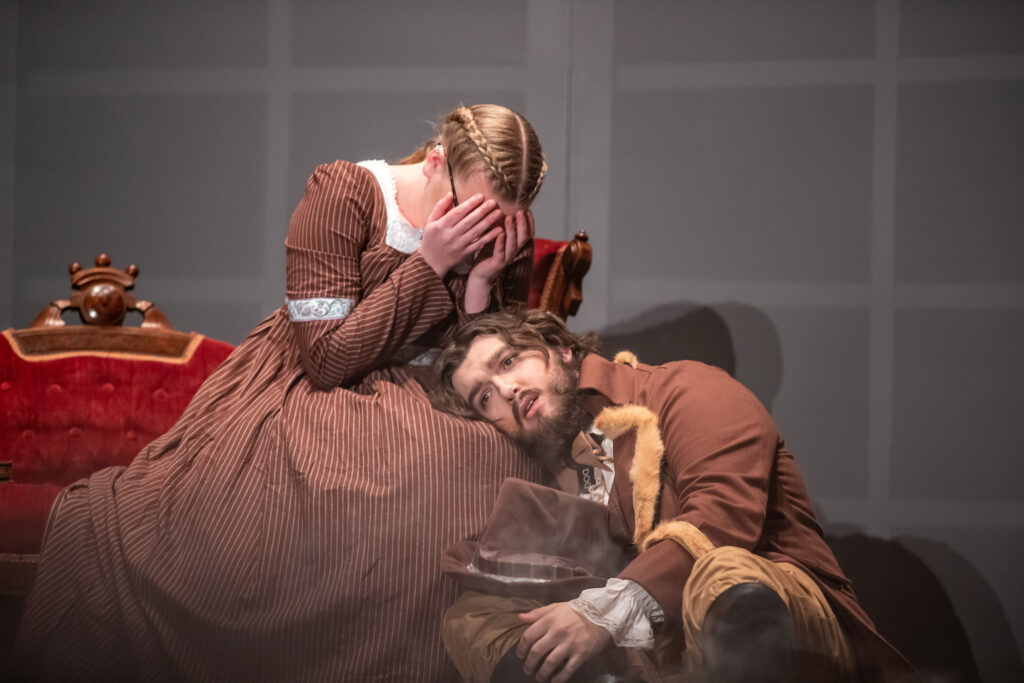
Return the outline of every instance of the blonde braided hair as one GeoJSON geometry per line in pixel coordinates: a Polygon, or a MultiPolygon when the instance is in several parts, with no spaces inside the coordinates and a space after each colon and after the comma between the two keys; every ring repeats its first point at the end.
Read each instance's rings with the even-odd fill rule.
{"type": "Polygon", "coordinates": [[[464,106],[460,106],[446,117],[446,123],[457,123],[473,143],[496,185],[500,188],[499,193],[503,195],[517,196],[514,186],[515,182],[506,164],[501,163],[496,152],[492,150],[487,138],[477,125],[472,110],[464,106]]]}
{"type": "Polygon", "coordinates": [[[449,162],[458,175],[466,175],[481,171],[487,172],[498,198],[522,208],[528,207],[537,195],[547,171],[547,166],[540,143],[533,128],[523,116],[505,107],[497,105],[483,104],[470,107],[460,106],[448,114],[438,126],[436,137],[400,163],[415,163],[422,160],[433,146],[439,143],[443,145],[449,162]]]}
{"type": "MultiPolygon", "coordinates": [[[[525,174],[520,174],[520,183],[516,193],[523,197],[526,204],[530,204],[538,194],[548,169],[545,157],[541,151],[540,158],[540,167],[537,173],[537,176],[528,192],[525,192],[527,179],[525,174]]],[[[528,132],[525,127],[529,125],[524,118],[520,116],[519,121],[521,132],[521,136],[523,140],[528,140],[528,132]]],[[[528,148],[524,143],[523,148],[522,167],[527,168],[529,164],[529,160],[527,157],[528,148]]]]}

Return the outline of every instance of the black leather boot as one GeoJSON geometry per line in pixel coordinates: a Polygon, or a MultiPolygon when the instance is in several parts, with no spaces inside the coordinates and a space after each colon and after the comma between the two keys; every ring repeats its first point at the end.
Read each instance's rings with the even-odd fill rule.
{"type": "Polygon", "coordinates": [[[779,683],[793,681],[797,678],[794,657],[796,645],[793,623],[787,607],[777,593],[761,583],[742,583],[729,588],[712,603],[705,618],[702,635],[702,646],[705,664],[705,681],[719,683],[779,683]]]}
{"type": "Polygon", "coordinates": [[[523,669],[524,661],[516,656],[516,647],[514,644],[498,662],[493,671],[490,679],[491,683],[523,683],[536,680],[531,677],[526,675],[523,669]]]}

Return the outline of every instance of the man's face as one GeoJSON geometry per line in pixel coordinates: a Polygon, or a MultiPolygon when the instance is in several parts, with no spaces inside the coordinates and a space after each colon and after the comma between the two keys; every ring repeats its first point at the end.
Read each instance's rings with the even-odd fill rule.
{"type": "Polygon", "coordinates": [[[479,414],[510,436],[521,441],[529,441],[543,432],[549,423],[563,413],[574,384],[563,364],[571,359],[572,353],[567,349],[549,349],[550,360],[539,350],[518,350],[510,347],[497,335],[484,335],[472,340],[465,359],[452,376],[453,387],[479,414]]]}

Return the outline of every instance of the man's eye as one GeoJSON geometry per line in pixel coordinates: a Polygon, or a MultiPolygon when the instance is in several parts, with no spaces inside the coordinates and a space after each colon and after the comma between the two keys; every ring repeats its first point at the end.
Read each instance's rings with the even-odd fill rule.
{"type": "Polygon", "coordinates": [[[486,391],[481,395],[480,400],[480,404],[482,408],[486,406],[490,396],[490,391],[486,391]]]}
{"type": "Polygon", "coordinates": [[[516,356],[512,355],[506,358],[503,362],[503,366],[507,368],[508,367],[509,367],[513,364],[515,357],[516,356]]]}

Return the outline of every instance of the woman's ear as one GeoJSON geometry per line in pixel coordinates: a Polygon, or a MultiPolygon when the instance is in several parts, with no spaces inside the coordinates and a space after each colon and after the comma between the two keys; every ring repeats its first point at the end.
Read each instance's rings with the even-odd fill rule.
{"type": "Polygon", "coordinates": [[[444,149],[441,144],[437,144],[428,151],[423,163],[423,172],[428,178],[435,174],[442,169],[447,173],[447,161],[444,149]]]}

